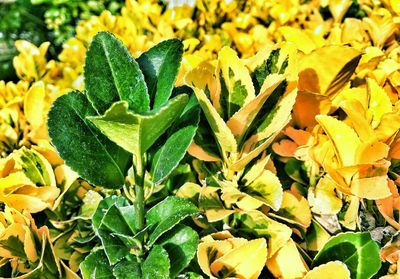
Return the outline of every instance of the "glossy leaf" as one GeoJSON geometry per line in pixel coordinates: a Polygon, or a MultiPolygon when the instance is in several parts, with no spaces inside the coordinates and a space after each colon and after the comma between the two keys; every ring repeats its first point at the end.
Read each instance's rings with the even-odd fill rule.
{"type": "Polygon", "coordinates": [[[94,36],[87,52],[84,72],[87,95],[93,106],[99,114],[103,114],[115,101],[127,101],[131,110],[137,113],[145,112],[149,110],[149,97],[144,77],[137,63],[131,56],[127,48],[109,32],[101,32],[94,36]]]}
{"type": "Polygon", "coordinates": [[[199,108],[194,107],[183,114],[180,119],[177,120],[169,133],[167,139],[158,150],[155,154],[150,171],[153,183],[157,183],[161,181],[171,173],[178,165],[184,156],[195,135],[200,119],[199,108]]]}
{"type": "Polygon", "coordinates": [[[299,91],[303,91],[326,96],[332,95],[339,92],[349,80],[354,72],[361,57],[361,53],[355,49],[345,46],[326,46],[317,49],[302,58],[299,67],[299,91]],[[325,67],[325,65],[329,65],[329,67],[325,67]]]}
{"type": "Polygon", "coordinates": [[[162,236],[157,242],[157,244],[163,247],[167,252],[169,256],[171,266],[170,269],[170,277],[175,278],[190,262],[196,254],[199,238],[196,232],[192,229],[190,227],[179,224],[173,228],[162,236]]]}
{"type": "Polygon", "coordinates": [[[162,42],[153,47],[139,57],[137,61],[144,75],[145,81],[146,81],[153,109],[158,108],[165,104],[171,96],[172,91],[182,58],[183,50],[183,45],[181,41],[177,39],[170,39],[162,42]]]}
{"type": "Polygon", "coordinates": [[[271,207],[275,211],[279,210],[282,202],[283,192],[282,186],[277,176],[268,170],[264,170],[256,179],[249,184],[244,186],[241,190],[249,195],[254,198],[271,207]]]}
{"type": "Polygon", "coordinates": [[[83,279],[89,279],[96,278],[105,279],[115,279],[112,272],[112,268],[109,264],[106,256],[102,249],[96,251],[92,251],[85,259],[80,265],[80,269],[82,273],[83,279]]]}
{"type": "Polygon", "coordinates": [[[251,240],[244,244],[230,251],[214,261],[210,266],[210,268],[213,274],[218,275],[224,278],[233,276],[235,275],[244,278],[256,279],[260,274],[265,264],[267,256],[267,247],[265,239],[261,238],[257,239],[251,240]]]}
{"type": "Polygon", "coordinates": [[[169,271],[170,267],[170,260],[167,251],[161,246],[156,245],[150,252],[142,266],[142,279],[169,279],[170,277],[169,271]]]}
{"type": "Polygon", "coordinates": [[[358,147],[361,142],[358,136],[352,128],[346,124],[330,116],[318,115],[316,118],[326,133],[332,141],[335,147],[335,151],[340,159],[343,166],[350,166],[355,164],[356,152],[358,147]]]}
{"type": "Polygon", "coordinates": [[[170,230],[177,224],[182,220],[187,217],[192,216],[198,213],[198,209],[189,201],[184,199],[172,196],[170,196],[165,199],[153,207],[146,213],[146,217],[147,225],[151,226],[149,239],[147,245],[152,246],[158,238],[166,232],[170,230]]]}
{"type": "Polygon", "coordinates": [[[102,218],[103,220],[104,215],[111,206],[115,204],[116,205],[120,207],[124,206],[128,206],[129,204],[125,198],[124,197],[114,196],[115,195],[104,198],[106,199],[101,200],[97,207],[97,208],[92,218],[92,223],[94,228],[99,228],[101,224],[102,218]]]}
{"type": "Polygon", "coordinates": [[[172,124],[180,115],[189,99],[186,95],[178,95],[162,107],[143,115],[131,113],[128,109],[128,103],[124,101],[114,103],[105,113],[103,116],[92,116],[87,118],[99,128],[101,132],[107,136],[111,140],[128,151],[139,157],[151,147],[154,143],[172,124]]]}
{"type": "Polygon", "coordinates": [[[141,267],[140,265],[134,257],[131,258],[133,259],[128,260],[124,259],[114,266],[113,270],[113,274],[115,277],[115,279],[136,279],[141,277],[141,267]]]}
{"type": "Polygon", "coordinates": [[[109,188],[118,189],[123,185],[127,171],[131,164],[131,155],[104,136],[86,117],[96,115],[96,113],[87,99],[85,95],[79,92],[72,92],[58,98],[53,104],[53,106],[49,113],[48,119],[49,135],[61,156],[71,168],[75,171],[83,178],[94,184],[109,188]]]}
{"type": "Polygon", "coordinates": [[[289,239],[272,257],[267,260],[267,266],[271,273],[277,278],[302,278],[306,274],[308,270],[307,266],[304,261],[296,246],[295,242],[291,239],[289,239]]]}
{"type": "Polygon", "coordinates": [[[360,232],[358,233],[348,232],[346,233],[342,233],[332,237],[319,252],[314,259],[313,264],[314,267],[331,261],[337,260],[346,264],[351,274],[351,278],[354,279],[369,278],[379,271],[381,264],[379,257],[379,246],[371,237],[369,232],[360,232]]]}

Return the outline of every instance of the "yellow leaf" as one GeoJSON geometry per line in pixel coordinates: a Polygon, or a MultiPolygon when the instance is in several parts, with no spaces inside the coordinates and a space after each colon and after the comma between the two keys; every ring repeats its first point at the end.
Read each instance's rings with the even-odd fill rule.
{"type": "Polygon", "coordinates": [[[376,138],[374,130],[371,128],[370,124],[367,119],[366,115],[366,111],[362,105],[358,100],[353,99],[351,100],[345,100],[340,103],[340,107],[344,110],[351,122],[351,123],[361,140],[366,142],[370,141],[374,141],[376,138]]]}
{"type": "Polygon", "coordinates": [[[45,104],[45,90],[44,83],[41,81],[33,84],[25,96],[24,103],[24,113],[26,118],[31,125],[33,129],[37,129],[43,124],[45,115],[44,116],[45,104]]]}
{"type": "Polygon", "coordinates": [[[337,261],[332,261],[314,268],[308,272],[304,278],[305,279],[318,279],[322,278],[327,279],[350,279],[350,272],[347,267],[343,262],[337,261]]]}
{"type": "Polygon", "coordinates": [[[344,227],[350,230],[355,230],[357,225],[358,219],[358,212],[359,208],[360,200],[358,197],[354,196],[348,196],[348,203],[349,203],[345,214],[343,218],[340,222],[344,227]]]}
{"type": "Polygon", "coordinates": [[[233,187],[224,187],[226,188],[222,188],[222,193],[221,198],[227,206],[228,207],[236,206],[242,210],[247,211],[256,209],[262,206],[263,204],[262,202],[254,198],[253,198],[249,195],[238,190],[237,188],[233,187]]]}
{"type": "Polygon", "coordinates": [[[289,241],[278,251],[277,251],[273,257],[267,260],[267,266],[270,271],[276,278],[289,279],[298,278],[302,278],[308,272],[308,268],[300,254],[293,240],[289,238],[289,241]]]}
{"type": "Polygon", "coordinates": [[[375,130],[376,135],[379,140],[385,142],[395,134],[400,128],[400,116],[398,112],[394,113],[388,113],[383,115],[378,126],[375,130]]]}
{"type": "Polygon", "coordinates": [[[187,151],[192,156],[202,161],[211,162],[216,162],[220,161],[220,158],[217,157],[212,154],[209,153],[204,149],[200,146],[195,143],[193,140],[187,151]]]}
{"type": "Polygon", "coordinates": [[[254,198],[271,207],[274,211],[278,211],[280,207],[282,202],[283,192],[282,186],[278,178],[275,174],[268,170],[264,170],[253,182],[245,186],[241,190],[249,195],[254,198]]]}
{"type": "Polygon", "coordinates": [[[34,237],[30,229],[31,228],[29,228],[25,226],[24,228],[25,232],[24,243],[24,250],[27,257],[30,262],[36,262],[37,259],[39,259],[36,249],[34,237]]]}
{"type": "Polygon", "coordinates": [[[302,196],[298,196],[294,194],[290,191],[286,190],[283,194],[282,202],[280,210],[277,213],[278,216],[284,217],[299,224],[305,228],[307,228],[310,226],[312,217],[309,205],[306,199],[302,196]]]}
{"type": "Polygon", "coordinates": [[[281,32],[287,42],[295,43],[294,44],[297,49],[298,49],[306,54],[310,53],[312,51],[318,47],[318,46],[310,36],[303,30],[298,29],[293,27],[285,26],[278,28],[280,34],[281,32]]]}
{"type": "Polygon", "coordinates": [[[239,59],[235,51],[229,47],[225,47],[218,53],[218,63],[216,71],[218,76],[221,72],[220,80],[224,82],[228,92],[226,92],[222,89],[220,94],[227,94],[227,96],[221,96],[221,98],[226,98],[227,103],[225,108],[228,118],[232,116],[239,108],[245,105],[255,97],[255,91],[248,69],[244,66],[243,61],[239,59]]]}
{"type": "Polygon", "coordinates": [[[251,167],[246,173],[241,180],[245,185],[249,185],[251,183],[262,173],[265,168],[267,164],[270,159],[270,155],[267,155],[263,154],[263,156],[253,164],[252,165],[251,167]]]}
{"type": "Polygon", "coordinates": [[[197,98],[202,108],[214,134],[216,138],[218,143],[221,148],[224,158],[225,158],[229,155],[226,153],[237,152],[237,143],[231,131],[219,114],[206,95],[204,90],[197,87],[195,83],[190,83],[188,79],[187,82],[192,87],[197,98]]]}
{"type": "MultiPolygon", "coordinates": [[[[296,100],[297,93],[297,89],[293,89],[293,90],[283,96],[277,104],[273,110],[268,116],[269,123],[266,124],[266,127],[262,127],[260,131],[253,135],[248,139],[246,141],[242,149],[241,159],[245,158],[251,154],[252,158],[250,160],[254,158],[260,154],[268,145],[261,151],[259,147],[256,147],[260,141],[266,140],[267,143],[272,140],[289,122],[291,118],[291,111],[296,100]],[[251,153],[256,150],[258,151],[255,153],[251,153]]],[[[264,143],[261,144],[264,145],[264,143]]]]}
{"type": "Polygon", "coordinates": [[[317,251],[321,250],[326,243],[330,238],[331,237],[329,233],[324,229],[324,227],[320,225],[317,221],[313,220],[310,228],[307,233],[307,250],[313,251],[317,251]]]}
{"type": "Polygon", "coordinates": [[[260,211],[256,210],[252,210],[250,211],[237,213],[237,217],[241,220],[243,227],[247,229],[255,232],[257,236],[262,236],[268,238],[268,258],[272,257],[291,237],[292,231],[287,225],[281,223],[270,218],[260,211]]]}
{"type": "Polygon", "coordinates": [[[185,184],[180,187],[176,194],[176,196],[187,199],[189,199],[195,202],[195,204],[197,204],[201,190],[201,186],[195,183],[190,182],[186,182],[185,184]]]}
{"type": "Polygon", "coordinates": [[[353,2],[350,0],[330,0],[329,3],[329,9],[336,23],[340,23],[342,20],[348,9],[349,9],[353,2]]]}
{"type": "MultiPolygon", "coordinates": [[[[389,146],[384,143],[380,142],[364,142],[359,145],[359,146],[357,150],[356,157],[356,163],[359,164],[371,164],[383,159],[387,157],[389,152],[389,146]]],[[[372,137],[373,141],[374,137],[372,137]]]]}
{"type": "Polygon", "coordinates": [[[281,75],[274,74],[267,77],[264,84],[268,85],[265,91],[264,91],[255,98],[250,101],[236,112],[227,122],[227,126],[229,127],[236,138],[238,142],[241,142],[247,131],[250,126],[253,122],[263,105],[267,99],[272,93],[283,81],[283,76],[281,75]]]}
{"type": "Polygon", "coordinates": [[[368,110],[371,114],[372,119],[371,120],[371,125],[374,130],[379,124],[383,115],[392,112],[392,104],[389,97],[386,93],[383,88],[380,87],[374,79],[367,79],[367,87],[370,98],[369,101],[369,110],[368,110]]]}
{"type": "Polygon", "coordinates": [[[353,48],[345,46],[326,46],[317,49],[300,59],[299,70],[299,91],[305,91],[311,93],[327,96],[333,95],[339,92],[349,80],[354,72],[355,69],[361,56],[361,53],[353,48]],[[329,64],[329,68],[325,66],[329,64]]]}
{"type": "Polygon", "coordinates": [[[341,162],[343,166],[350,166],[355,164],[357,148],[359,147],[360,141],[358,136],[353,129],[346,124],[330,116],[322,115],[318,115],[316,118],[319,123],[332,141],[335,147],[335,151],[341,162]]]}
{"type": "Polygon", "coordinates": [[[267,256],[267,247],[266,242],[264,238],[252,240],[230,251],[212,263],[210,267],[213,274],[218,275],[224,278],[228,277],[233,276],[241,278],[256,279],[260,274],[265,264],[267,256]]]}
{"type": "Polygon", "coordinates": [[[207,218],[209,222],[214,222],[222,219],[232,214],[234,210],[225,209],[225,207],[222,203],[218,194],[219,188],[207,186],[208,187],[202,187],[199,198],[199,205],[200,209],[204,210],[206,214],[207,218]]]}
{"type": "Polygon", "coordinates": [[[330,215],[339,213],[342,207],[342,203],[341,199],[337,197],[335,190],[336,186],[335,182],[328,176],[323,176],[318,182],[314,189],[310,186],[308,193],[308,201],[311,207],[311,211],[317,214],[326,214],[330,215]]]}
{"type": "Polygon", "coordinates": [[[360,198],[364,198],[372,200],[381,199],[385,198],[390,196],[391,194],[390,190],[388,186],[388,179],[387,175],[383,176],[378,176],[363,178],[356,178],[352,180],[351,185],[351,193],[356,196],[360,198]]]}
{"type": "Polygon", "coordinates": [[[211,272],[210,266],[214,261],[230,251],[236,247],[239,247],[248,241],[242,238],[230,238],[223,240],[214,240],[212,236],[207,236],[202,239],[203,242],[199,244],[197,251],[197,258],[199,265],[203,272],[212,278],[215,278],[211,272]]]}

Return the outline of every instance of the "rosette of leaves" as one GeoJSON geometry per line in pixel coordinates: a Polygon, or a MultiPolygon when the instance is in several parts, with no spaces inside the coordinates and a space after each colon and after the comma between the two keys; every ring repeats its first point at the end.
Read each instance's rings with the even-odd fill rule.
{"type": "Polygon", "coordinates": [[[280,181],[274,172],[272,161],[266,151],[274,139],[290,120],[292,108],[296,98],[296,76],[293,70],[294,64],[291,48],[285,44],[272,48],[265,49],[249,60],[242,60],[238,58],[234,50],[227,47],[220,51],[216,68],[205,63],[187,74],[186,81],[193,89],[203,111],[205,117],[188,152],[199,160],[194,162],[194,166],[204,184],[202,188],[189,184],[180,190],[199,191],[199,205],[205,212],[209,221],[221,220],[237,210],[253,210],[265,205],[276,211],[281,207],[283,191],[280,181]]]}
{"type": "Polygon", "coordinates": [[[294,54],[290,46],[284,44],[264,49],[255,56],[247,60],[241,60],[231,48],[224,48],[220,51],[216,67],[204,63],[186,75],[186,81],[193,89],[203,111],[204,115],[195,139],[189,149],[189,153],[196,158],[193,163],[203,186],[188,182],[179,189],[178,196],[192,199],[206,215],[208,224],[202,224],[207,228],[222,228],[221,223],[229,226],[231,232],[236,236],[244,236],[251,239],[263,238],[267,239],[268,252],[266,256],[268,267],[273,274],[280,277],[279,269],[273,267],[282,264],[282,257],[274,256],[281,251],[289,251],[294,258],[292,268],[298,276],[303,276],[307,270],[300,254],[291,238],[292,230],[281,221],[298,226],[305,231],[311,222],[311,215],[306,200],[302,197],[284,191],[267,149],[291,119],[291,111],[297,97],[297,76],[295,70],[294,54]]]}
{"type": "Polygon", "coordinates": [[[195,134],[199,120],[199,110],[195,98],[191,98],[180,90],[172,91],[181,61],[183,49],[182,43],[175,39],[162,42],[141,55],[137,60],[133,59],[125,46],[110,33],[100,32],[93,38],[87,53],[84,72],[86,89],[84,93],[75,91],[62,96],[55,101],[49,113],[49,134],[60,155],[70,167],[89,183],[115,190],[124,187],[124,193],[133,203],[122,197],[103,199],[93,217],[93,227],[102,244],[102,248],[91,253],[80,266],[85,279],[107,274],[108,278],[126,278],[143,273],[143,278],[163,278],[177,276],[193,258],[197,245],[197,234],[189,227],[177,224],[186,217],[196,214],[198,209],[190,202],[179,198],[168,198],[152,208],[145,210],[145,184],[151,183],[151,189],[162,183],[177,166],[183,157],[195,134]],[[126,268],[132,271],[126,273],[126,268]]]}
{"type": "Polygon", "coordinates": [[[111,196],[102,200],[92,218],[93,226],[98,236],[101,240],[102,246],[94,249],[81,265],[83,278],[96,278],[101,275],[105,278],[174,278],[190,263],[196,252],[199,239],[197,233],[191,227],[178,223],[183,219],[198,213],[197,208],[187,200],[172,196],[165,199],[147,211],[145,219],[145,229],[139,230],[135,223],[136,209],[124,197],[111,196]]]}

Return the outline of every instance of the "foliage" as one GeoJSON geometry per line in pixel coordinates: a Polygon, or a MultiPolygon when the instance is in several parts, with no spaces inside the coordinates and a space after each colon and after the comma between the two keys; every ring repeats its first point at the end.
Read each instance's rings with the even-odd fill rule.
{"type": "MultiPolygon", "coordinates": [[[[52,45],[17,41],[14,63],[19,83],[0,81],[0,201],[2,205],[0,223],[0,277],[47,276],[51,278],[330,278],[398,278],[400,273],[399,258],[400,203],[399,192],[399,60],[398,1],[349,0],[345,1],[180,1],[127,0],[119,15],[109,12],[77,22],[76,34],[64,43],[57,59],[51,60],[52,45]]],[[[72,13],[81,8],[77,2],[41,1],[41,5],[69,6],[72,13]]]]}

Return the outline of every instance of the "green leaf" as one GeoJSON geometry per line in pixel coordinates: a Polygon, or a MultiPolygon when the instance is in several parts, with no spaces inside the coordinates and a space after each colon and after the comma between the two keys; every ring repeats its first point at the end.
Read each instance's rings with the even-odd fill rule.
{"type": "Polygon", "coordinates": [[[342,233],[332,237],[324,246],[321,251],[317,254],[313,262],[313,267],[326,263],[330,261],[338,260],[346,264],[351,274],[351,279],[357,279],[370,278],[379,271],[381,264],[379,253],[380,249],[378,245],[371,237],[369,232],[360,232],[356,233],[350,232],[342,233]]]}
{"type": "Polygon", "coordinates": [[[6,250],[13,256],[17,258],[27,259],[26,254],[24,248],[24,243],[20,241],[18,237],[12,235],[3,240],[0,240],[0,245],[2,249],[6,250]]]}
{"type": "Polygon", "coordinates": [[[99,206],[93,217],[93,226],[102,243],[104,250],[111,265],[115,264],[120,260],[129,254],[131,248],[130,245],[133,241],[133,237],[137,231],[134,223],[135,217],[135,210],[133,206],[127,204],[129,203],[122,197],[117,197],[109,197],[100,202],[99,206]]]}
{"type": "Polygon", "coordinates": [[[167,140],[163,143],[154,156],[150,172],[154,183],[158,183],[169,175],[178,165],[183,158],[196,133],[200,118],[200,110],[196,107],[194,107],[186,112],[177,122],[172,129],[171,133],[169,133],[167,140]]]}
{"type": "Polygon", "coordinates": [[[99,128],[103,134],[123,148],[139,157],[151,147],[154,143],[172,124],[181,114],[188,100],[187,95],[180,95],[170,100],[165,106],[152,111],[145,115],[135,114],[128,111],[128,104],[124,101],[114,103],[105,113],[103,116],[92,116],[87,118],[99,128]]]}
{"type": "Polygon", "coordinates": [[[108,210],[100,223],[113,232],[126,235],[135,234],[137,231],[134,220],[135,216],[135,207],[130,205],[131,206],[126,206],[122,207],[115,204],[113,204],[108,210]]]}
{"type": "Polygon", "coordinates": [[[255,86],[256,94],[258,94],[263,85],[265,80],[267,76],[275,73],[279,73],[279,74],[283,73],[288,65],[288,60],[286,59],[284,63],[283,62],[279,69],[279,67],[278,62],[280,54],[280,48],[271,51],[271,52],[266,60],[258,66],[256,67],[251,75],[254,86],[255,86]]]}
{"type": "Polygon", "coordinates": [[[156,245],[151,251],[148,256],[144,262],[142,267],[143,273],[142,279],[169,279],[170,277],[169,271],[170,267],[170,262],[167,251],[161,246],[156,245]]]}
{"type": "Polygon", "coordinates": [[[88,98],[91,102],[98,113],[103,114],[114,102],[122,100],[127,101],[131,110],[138,113],[149,111],[149,97],[144,77],[137,63],[131,56],[127,48],[109,32],[99,32],[93,39],[87,52],[84,70],[85,82],[88,98]]]}
{"type": "Polygon", "coordinates": [[[96,113],[84,94],[74,91],[58,98],[53,104],[48,116],[48,121],[49,135],[60,155],[67,164],[83,178],[93,184],[100,185],[107,188],[117,189],[123,186],[128,168],[131,166],[131,155],[105,137],[86,117],[96,115],[96,113]]]}
{"type": "Polygon", "coordinates": [[[109,264],[106,256],[103,250],[98,250],[96,251],[92,251],[85,259],[80,265],[80,269],[83,277],[83,279],[90,279],[94,278],[99,279],[115,279],[112,272],[112,268],[109,264]]]}
{"type": "Polygon", "coordinates": [[[105,214],[110,207],[115,204],[118,206],[128,206],[129,204],[127,200],[123,197],[119,196],[111,196],[104,198],[99,204],[92,218],[92,223],[95,230],[99,228],[101,224],[101,222],[105,214]]]}
{"type": "Polygon", "coordinates": [[[153,108],[157,108],[165,104],[170,97],[172,91],[182,58],[183,50],[183,45],[181,41],[177,39],[169,39],[171,40],[166,40],[158,44],[140,56],[137,61],[144,75],[152,102],[153,108]]]}
{"type": "Polygon", "coordinates": [[[165,199],[153,207],[147,212],[146,217],[147,225],[151,225],[153,229],[149,237],[148,246],[152,246],[159,237],[166,232],[171,229],[182,220],[187,217],[194,215],[198,213],[198,209],[189,201],[184,199],[172,196],[170,196],[165,199]]]}
{"type": "Polygon", "coordinates": [[[169,256],[171,262],[170,275],[171,278],[175,278],[190,262],[196,254],[199,238],[196,232],[190,227],[179,224],[171,230],[165,234],[157,241],[157,245],[161,245],[167,252],[169,256]]]}
{"type": "Polygon", "coordinates": [[[115,266],[113,270],[113,273],[116,279],[136,279],[141,278],[141,269],[140,265],[133,256],[131,261],[130,259],[129,261],[125,259],[120,262],[116,265],[115,266]]]}
{"type": "Polygon", "coordinates": [[[100,239],[106,255],[110,265],[113,265],[117,263],[129,254],[130,248],[123,240],[116,235],[109,231],[101,228],[98,231],[98,235],[100,239]]]}
{"type": "Polygon", "coordinates": [[[185,277],[183,278],[188,279],[203,279],[205,278],[201,275],[193,272],[187,272],[189,273],[185,273],[185,277]]]}

